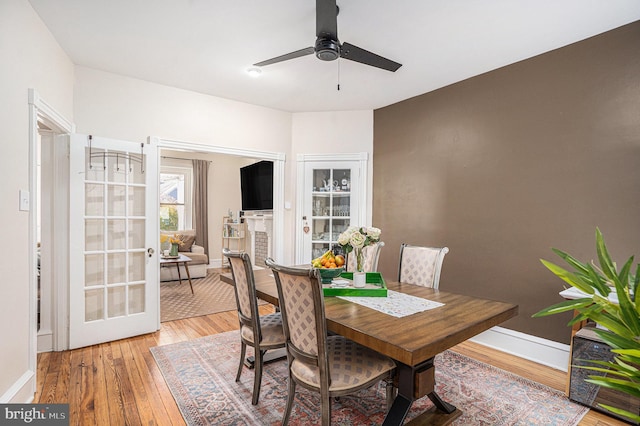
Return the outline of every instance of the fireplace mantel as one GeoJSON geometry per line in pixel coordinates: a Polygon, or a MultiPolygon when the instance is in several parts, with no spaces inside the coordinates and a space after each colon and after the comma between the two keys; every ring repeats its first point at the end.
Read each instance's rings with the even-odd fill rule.
{"type": "Polygon", "coordinates": [[[249,252],[253,266],[255,266],[255,232],[263,232],[267,234],[267,256],[272,257],[272,245],[273,223],[273,214],[265,214],[263,215],[244,216],[250,236],[250,247],[249,252]]]}

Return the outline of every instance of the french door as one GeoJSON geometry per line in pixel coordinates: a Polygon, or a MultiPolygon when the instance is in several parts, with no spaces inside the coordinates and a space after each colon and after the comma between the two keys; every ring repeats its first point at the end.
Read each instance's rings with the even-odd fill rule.
{"type": "Polygon", "coordinates": [[[158,240],[158,187],[157,146],[151,142],[145,144],[74,134],[70,138],[70,232],[69,345],[71,349],[155,331],[159,328],[158,259],[154,250],[158,240]]]}
{"type": "Polygon", "coordinates": [[[306,156],[304,161],[299,166],[299,171],[303,176],[303,181],[298,185],[301,189],[302,211],[298,235],[299,248],[296,263],[305,264],[329,249],[339,248],[337,242],[338,236],[350,226],[365,226],[366,214],[366,157],[358,154],[348,154],[344,160],[334,157],[324,159],[306,156]]]}

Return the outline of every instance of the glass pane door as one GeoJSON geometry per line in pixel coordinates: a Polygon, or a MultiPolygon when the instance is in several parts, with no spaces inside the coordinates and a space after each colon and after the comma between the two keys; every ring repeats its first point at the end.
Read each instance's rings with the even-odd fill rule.
{"type": "Polygon", "coordinates": [[[157,329],[157,260],[151,247],[157,238],[157,209],[151,209],[150,198],[157,200],[157,165],[151,165],[150,147],[128,142],[73,135],[71,142],[71,231],[70,348],[132,336],[157,329]]]}
{"type": "Polygon", "coordinates": [[[340,248],[337,244],[338,236],[347,229],[351,222],[351,169],[334,169],[329,168],[325,169],[313,169],[312,222],[311,226],[312,240],[312,248],[311,259],[323,254],[326,250],[340,248]]]}
{"type": "Polygon", "coordinates": [[[302,246],[297,259],[298,263],[307,263],[330,249],[338,253],[341,249],[337,242],[340,234],[352,225],[360,225],[362,221],[359,202],[361,195],[364,190],[361,186],[360,171],[362,167],[361,162],[355,161],[337,161],[309,161],[304,163],[304,178],[303,211],[301,216],[303,229],[299,241],[302,246]]]}

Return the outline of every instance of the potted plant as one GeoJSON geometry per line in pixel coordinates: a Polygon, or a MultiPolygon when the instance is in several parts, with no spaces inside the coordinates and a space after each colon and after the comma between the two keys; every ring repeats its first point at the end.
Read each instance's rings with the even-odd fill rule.
{"type": "MultiPolygon", "coordinates": [[[[605,376],[591,375],[586,381],[603,387],[614,389],[640,399],[640,298],[636,298],[640,281],[640,264],[636,264],[635,275],[632,271],[634,256],[630,257],[619,271],[610,256],[600,230],[596,228],[596,245],[599,266],[594,263],[583,263],[567,253],[557,249],[552,250],[574,270],[572,272],[546,260],[540,260],[550,271],[567,283],[584,293],[584,297],[572,300],[567,300],[544,309],[532,316],[539,317],[575,310],[578,314],[569,322],[569,326],[584,320],[591,320],[602,327],[594,330],[604,342],[609,345],[615,355],[613,361],[589,361],[592,365],[580,367],[606,374],[605,376]],[[618,303],[612,302],[608,297],[613,291],[617,294],[618,303]]],[[[640,423],[640,415],[608,405],[598,404],[604,409],[640,423]]]]}

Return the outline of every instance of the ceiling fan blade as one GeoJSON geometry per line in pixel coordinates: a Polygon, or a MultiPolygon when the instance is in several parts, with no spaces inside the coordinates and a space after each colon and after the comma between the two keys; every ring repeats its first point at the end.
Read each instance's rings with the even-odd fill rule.
{"type": "Polygon", "coordinates": [[[315,50],[314,47],[309,47],[273,58],[254,64],[252,65],[260,67],[288,60],[293,59],[311,54],[313,54],[315,50]]]}
{"type": "Polygon", "coordinates": [[[349,60],[355,61],[360,63],[394,72],[403,65],[393,61],[368,51],[348,43],[342,43],[340,51],[340,57],[349,60]]]}
{"type": "Polygon", "coordinates": [[[337,31],[337,17],[338,11],[336,3],[336,0],[316,0],[316,37],[326,37],[332,40],[338,40],[337,31]]]}

